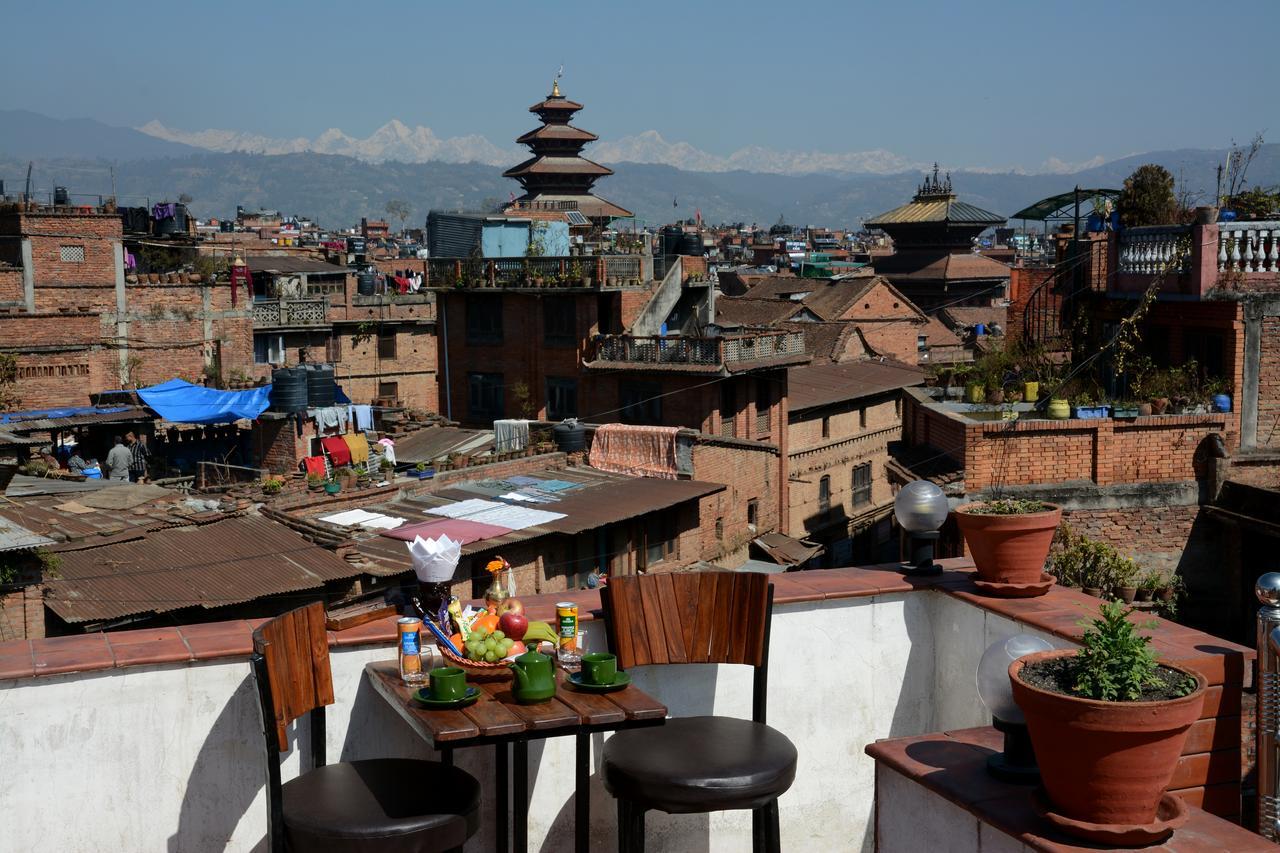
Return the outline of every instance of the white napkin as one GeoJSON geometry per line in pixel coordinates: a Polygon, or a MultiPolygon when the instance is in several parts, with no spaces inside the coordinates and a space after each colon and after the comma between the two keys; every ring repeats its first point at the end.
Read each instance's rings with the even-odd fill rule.
{"type": "Polygon", "coordinates": [[[411,555],[414,571],[420,582],[445,582],[451,580],[461,555],[462,542],[452,541],[446,534],[436,539],[423,539],[420,535],[407,545],[411,555]]]}

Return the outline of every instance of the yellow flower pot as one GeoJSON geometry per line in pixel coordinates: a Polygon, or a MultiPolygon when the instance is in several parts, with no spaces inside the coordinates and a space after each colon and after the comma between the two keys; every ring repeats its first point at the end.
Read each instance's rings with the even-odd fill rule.
{"type": "Polygon", "coordinates": [[[1056,419],[1069,419],[1071,412],[1070,406],[1067,400],[1059,398],[1050,399],[1047,409],[1047,414],[1049,418],[1056,419]]]}
{"type": "Polygon", "coordinates": [[[1039,390],[1039,385],[1038,381],[1026,381],[1024,384],[1024,393],[1023,398],[1025,402],[1033,403],[1038,400],[1039,390]]]}

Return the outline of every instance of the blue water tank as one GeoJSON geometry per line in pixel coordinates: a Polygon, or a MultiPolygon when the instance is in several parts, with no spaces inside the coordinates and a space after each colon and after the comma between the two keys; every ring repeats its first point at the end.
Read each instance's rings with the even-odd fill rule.
{"type": "Polygon", "coordinates": [[[977,323],[974,328],[975,336],[983,336],[987,333],[985,323],[977,323]]]}

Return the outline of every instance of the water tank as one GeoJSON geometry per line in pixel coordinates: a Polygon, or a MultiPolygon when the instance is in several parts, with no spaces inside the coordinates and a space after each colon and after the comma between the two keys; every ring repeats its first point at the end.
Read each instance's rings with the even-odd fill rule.
{"type": "Polygon", "coordinates": [[[333,406],[335,402],[335,393],[334,370],[333,365],[323,364],[309,365],[306,372],[307,380],[307,405],[312,408],[333,406]]]}
{"type": "Polygon", "coordinates": [[[270,409],[279,412],[297,412],[307,409],[307,372],[304,366],[289,368],[278,368],[272,372],[272,389],[270,395],[270,409]]]}
{"type": "Polygon", "coordinates": [[[677,226],[665,226],[660,233],[660,255],[664,256],[668,256],[681,254],[684,236],[683,230],[677,226]]]}
{"type": "Polygon", "coordinates": [[[376,294],[376,273],[369,271],[359,272],[357,279],[357,294],[369,296],[376,294]]]}
{"type": "Polygon", "coordinates": [[[234,232],[235,222],[232,220],[225,219],[220,221],[219,225],[220,227],[220,231],[224,233],[229,233],[234,232]]]}
{"type": "Polygon", "coordinates": [[[689,256],[700,257],[704,254],[704,250],[701,236],[696,233],[684,235],[679,254],[689,256]]]}
{"type": "Polygon", "coordinates": [[[157,236],[188,233],[188,217],[186,205],[179,203],[174,205],[174,216],[156,221],[154,232],[157,236]]]}
{"type": "Polygon", "coordinates": [[[569,420],[553,426],[553,437],[558,451],[569,453],[583,450],[585,445],[585,428],[575,420],[569,420]]]}
{"type": "Polygon", "coordinates": [[[54,189],[54,206],[65,206],[70,204],[69,198],[69,194],[66,188],[67,187],[57,186],[54,189]]]}

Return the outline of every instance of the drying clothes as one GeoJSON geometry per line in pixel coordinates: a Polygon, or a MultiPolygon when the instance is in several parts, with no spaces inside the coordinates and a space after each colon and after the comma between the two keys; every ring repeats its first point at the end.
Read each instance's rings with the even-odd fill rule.
{"type": "Polygon", "coordinates": [[[359,433],[349,433],[342,436],[342,440],[344,441],[350,452],[350,457],[352,465],[363,465],[367,463],[369,458],[369,445],[367,440],[363,434],[359,433]]]}
{"type": "Polygon", "coordinates": [[[158,221],[175,218],[176,214],[176,205],[172,203],[157,204],[152,207],[152,216],[154,220],[158,221]]]}
{"type": "Polygon", "coordinates": [[[321,477],[326,477],[328,473],[324,457],[322,455],[318,456],[305,457],[303,461],[305,473],[308,475],[315,474],[321,477]]]}
{"type": "Polygon", "coordinates": [[[355,423],[356,429],[362,431],[369,431],[373,430],[373,418],[371,405],[352,405],[351,410],[352,418],[355,423]]]}
{"type": "Polygon", "coordinates": [[[423,283],[423,277],[421,273],[417,273],[410,277],[410,292],[416,293],[420,291],[423,283]]]}
{"type": "Polygon", "coordinates": [[[502,419],[494,421],[495,452],[507,452],[523,450],[529,443],[529,421],[516,419],[502,419]]]}
{"type": "Polygon", "coordinates": [[[350,448],[342,436],[331,436],[320,439],[321,445],[335,467],[352,464],[352,456],[350,448]]]}
{"type": "Polygon", "coordinates": [[[335,429],[345,433],[350,414],[347,406],[331,406],[314,409],[313,414],[318,430],[322,432],[335,429]]]}
{"type": "Polygon", "coordinates": [[[636,426],[621,424],[606,424],[597,428],[590,448],[589,465],[607,472],[671,479],[677,479],[676,442],[678,428],[668,427],[636,426]]]}
{"type": "Polygon", "coordinates": [[[393,279],[399,294],[403,295],[408,293],[410,289],[410,282],[408,278],[401,276],[394,276],[393,279]]]}

